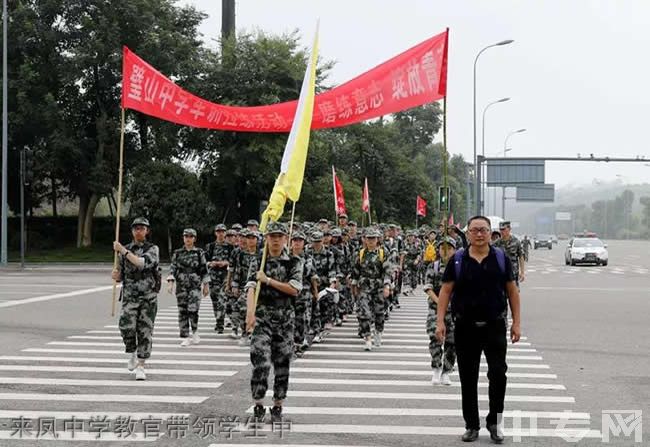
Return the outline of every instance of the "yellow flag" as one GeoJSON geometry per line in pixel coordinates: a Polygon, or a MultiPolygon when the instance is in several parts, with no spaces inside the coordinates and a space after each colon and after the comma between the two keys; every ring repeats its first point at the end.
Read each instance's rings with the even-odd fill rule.
{"type": "Polygon", "coordinates": [[[264,231],[269,220],[276,221],[282,216],[287,198],[296,203],[300,196],[307,156],[314,105],[314,95],[319,42],[319,31],[317,26],[311,54],[307,66],[295,115],[283,156],[280,173],[276,180],[274,188],[269,199],[269,203],[262,216],[259,230],[264,231]]]}

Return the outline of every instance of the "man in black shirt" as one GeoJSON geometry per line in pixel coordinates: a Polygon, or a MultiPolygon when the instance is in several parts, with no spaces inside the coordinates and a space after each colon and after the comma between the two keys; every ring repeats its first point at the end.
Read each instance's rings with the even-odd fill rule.
{"type": "Polygon", "coordinates": [[[486,419],[486,426],[494,443],[502,443],[504,439],[501,428],[506,386],[506,351],[507,347],[506,332],[506,321],[507,301],[509,301],[512,314],[511,341],[515,344],[520,338],[520,296],[514,278],[511,262],[505,252],[489,245],[491,224],[488,218],[477,215],[468,221],[469,247],[452,258],[445,269],[442,288],[439,295],[436,337],[441,341],[445,340],[446,328],[444,320],[448,303],[451,298],[451,310],[455,323],[455,338],[462,397],[462,408],[466,429],[462,439],[466,442],[476,441],[480,427],[478,405],[478,383],[481,352],[485,353],[488,366],[489,392],[489,412],[486,419]]]}

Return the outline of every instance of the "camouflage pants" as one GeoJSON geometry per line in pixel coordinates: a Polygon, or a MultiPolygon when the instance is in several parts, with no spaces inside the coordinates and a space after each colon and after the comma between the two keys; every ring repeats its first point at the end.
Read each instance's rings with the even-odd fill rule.
{"type": "Polygon", "coordinates": [[[326,324],[332,324],[335,319],[336,309],[336,305],[331,294],[328,294],[319,300],[319,304],[321,323],[321,328],[324,328],[326,324]]]}
{"type": "Polygon", "coordinates": [[[418,282],[418,267],[415,265],[411,263],[407,268],[407,273],[410,287],[414,290],[417,286],[418,282]]]}
{"type": "Polygon", "coordinates": [[[339,292],[338,315],[340,318],[344,315],[352,312],[352,304],[351,293],[350,288],[346,286],[342,286],[339,292]]]}
{"type": "Polygon", "coordinates": [[[295,326],[294,341],[295,345],[300,346],[303,342],[307,335],[307,331],[310,325],[311,307],[312,295],[310,290],[304,290],[296,297],[295,312],[295,326]]]}
{"type": "Polygon", "coordinates": [[[312,297],[310,301],[311,301],[311,315],[309,329],[310,327],[310,334],[316,335],[320,333],[322,329],[321,322],[321,317],[320,306],[319,302],[312,297]]]}
{"type": "Polygon", "coordinates": [[[268,387],[268,378],[272,364],[274,371],[274,400],[282,400],[286,397],[289,381],[289,375],[290,361],[293,354],[294,330],[294,323],[295,315],[292,307],[271,307],[259,304],[256,313],[256,324],[252,334],[250,356],[253,369],[251,379],[251,388],[253,400],[260,400],[265,397],[268,387]]]}
{"type": "Polygon", "coordinates": [[[238,328],[243,335],[245,328],[245,324],[247,304],[247,290],[241,290],[238,298],[233,302],[231,318],[232,324],[233,329],[238,328]]]}
{"type": "Polygon", "coordinates": [[[122,306],[119,321],[119,328],[125,347],[125,352],[130,353],[137,352],[138,359],[147,359],[151,356],[153,330],[155,319],[157,312],[157,295],[148,298],[140,297],[123,297],[122,306]]]}
{"type": "Polygon", "coordinates": [[[198,328],[199,311],[201,302],[201,290],[192,289],[190,290],[185,290],[177,291],[176,295],[177,301],[179,329],[181,338],[185,338],[189,337],[191,328],[191,332],[196,332],[198,328]]]}
{"type": "Polygon", "coordinates": [[[213,280],[210,284],[210,297],[212,302],[213,310],[216,322],[215,330],[219,331],[223,331],[224,327],[224,321],[226,310],[226,301],[227,297],[223,289],[223,281],[215,281],[213,280]]]}
{"type": "Polygon", "coordinates": [[[383,332],[384,328],[384,301],[382,289],[373,289],[371,290],[361,290],[357,303],[357,317],[359,324],[359,335],[365,338],[371,335],[371,320],[373,321],[377,332],[383,332]]]}
{"type": "Polygon", "coordinates": [[[451,372],[455,366],[456,360],[456,350],[454,338],[454,323],[452,317],[449,312],[445,315],[446,335],[444,343],[439,342],[435,336],[437,315],[436,310],[430,308],[427,318],[426,327],[427,333],[430,339],[429,348],[432,360],[431,363],[432,368],[438,368],[442,367],[443,372],[451,372]]]}

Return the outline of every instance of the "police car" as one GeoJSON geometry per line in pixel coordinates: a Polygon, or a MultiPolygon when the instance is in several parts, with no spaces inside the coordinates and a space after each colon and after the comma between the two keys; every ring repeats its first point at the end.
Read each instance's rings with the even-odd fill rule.
{"type": "Polygon", "coordinates": [[[605,266],[608,265],[608,255],[607,244],[603,243],[598,237],[573,237],[568,244],[565,253],[565,265],[575,265],[581,263],[585,264],[588,263],[605,266]]]}

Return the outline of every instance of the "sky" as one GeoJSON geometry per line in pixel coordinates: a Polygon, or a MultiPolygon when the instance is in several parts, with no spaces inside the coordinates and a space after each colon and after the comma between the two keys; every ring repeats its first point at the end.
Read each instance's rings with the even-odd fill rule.
{"type": "MultiPolygon", "coordinates": [[[[647,21],[650,16],[650,0],[573,0],[452,0],[238,0],[236,7],[236,29],[252,31],[258,29],[277,34],[299,30],[304,46],[309,46],[317,21],[320,17],[320,53],[323,58],[337,62],[328,80],[329,84],[340,84],[430,37],[450,28],[448,84],[448,150],[472,160],[473,63],[477,53],[486,46],[507,39],[515,39],[513,44],[488,49],[480,56],[477,66],[477,152],[481,153],[481,118],[484,107],[491,102],[507,96],[511,100],[490,107],[486,114],[485,156],[501,155],[508,132],[523,128],[527,131],[510,137],[508,157],[565,156],[588,156],[647,157],[646,163],[547,162],[546,182],[562,186],[590,184],[594,179],[634,184],[650,181],[650,147],[647,143],[650,117],[650,60],[647,56],[650,43],[647,21]]],[[[216,45],[221,25],[221,0],[181,0],[179,4],[191,4],[210,15],[200,27],[207,44],[216,45]]]]}

